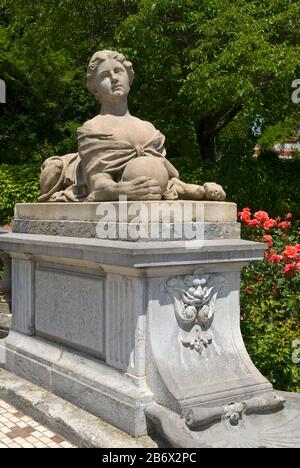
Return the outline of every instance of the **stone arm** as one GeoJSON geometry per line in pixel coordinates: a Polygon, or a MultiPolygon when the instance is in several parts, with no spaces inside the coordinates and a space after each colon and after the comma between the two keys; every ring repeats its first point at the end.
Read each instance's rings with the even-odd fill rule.
{"type": "Polygon", "coordinates": [[[91,178],[90,182],[93,189],[88,197],[87,201],[117,201],[121,195],[126,195],[128,200],[160,200],[162,196],[161,189],[158,183],[148,177],[144,176],[139,177],[131,181],[125,182],[123,181],[115,182],[110,174],[102,173],[91,178]]]}

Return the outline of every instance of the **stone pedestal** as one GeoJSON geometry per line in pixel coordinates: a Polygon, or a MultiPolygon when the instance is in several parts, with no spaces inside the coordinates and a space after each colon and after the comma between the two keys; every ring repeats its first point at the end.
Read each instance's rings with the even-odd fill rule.
{"type": "MultiPolygon", "coordinates": [[[[8,254],[0,252],[0,261],[2,264],[3,271],[2,274],[2,278],[0,282],[0,339],[7,336],[9,330],[11,326],[11,260],[8,254]]],[[[0,234],[9,233],[10,229],[0,229],[0,234]]]]}
{"type": "Polygon", "coordinates": [[[80,203],[64,203],[20,204],[16,205],[13,226],[13,230],[19,233],[53,235],[84,238],[96,238],[127,241],[159,241],[182,240],[193,240],[197,238],[202,240],[231,239],[240,238],[240,224],[236,222],[236,207],[235,203],[215,202],[180,201],[126,202],[80,203]]]}
{"type": "MultiPolygon", "coordinates": [[[[249,262],[263,258],[264,245],[240,240],[235,205],[209,202],[193,202],[203,215],[201,219],[191,219],[191,223],[204,225],[204,238],[189,240],[152,239],[150,234],[147,239],[96,239],[91,233],[97,223],[94,204],[81,204],[21,205],[16,208],[15,232],[0,236],[0,249],[12,257],[12,331],[1,344],[5,354],[5,368],[98,416],[133,436],[145,435],[150,422],[174,447],[229,446],[283,446],[289,433],[289,446],[300,445],[299,428],[295,413],[300,409],[299,400],[288,396],[286,404],[281,396],[274,395],[271,384],[260,374],[251,361],[244,346],[240,331],[239,289],[241,268],[249,262]],[[75,232],[89,232],[87,236],[71,235],[72,216],[75,232]],[[45,235],[45,223],[49,223],[51,235],[45,235]],[[215,225],[215,229],[206,228],[208,224],[215,225]],[[218,210],[213,217],[214,204],[218,210]]],[[[160,232],[166,232],[162,216],[158,221],[160,232]]],[[[140,223],[148,224],[144,217],[140,223]]]]}

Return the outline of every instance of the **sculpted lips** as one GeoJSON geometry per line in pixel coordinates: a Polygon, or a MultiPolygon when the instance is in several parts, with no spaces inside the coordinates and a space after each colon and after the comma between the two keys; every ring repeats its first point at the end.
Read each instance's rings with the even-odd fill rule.
{"type": "Polygon", "coordinates": [[[120,83],[119,85],[114,86],[113,85],[112,90],[115,91],[122,89],[123,87],[120,83]]]}

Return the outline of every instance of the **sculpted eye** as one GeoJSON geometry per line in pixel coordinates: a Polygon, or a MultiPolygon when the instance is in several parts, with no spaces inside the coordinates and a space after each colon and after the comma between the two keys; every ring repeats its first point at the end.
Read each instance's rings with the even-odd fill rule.
{"type": "Polygon", "coordinates": [[[123,73],[124,70],[120,68],[116,68],[115,71],[116,75],[117,74],[123,73]]]}
{"type": "Polygon", "coordinates": [[[106,71],[104,71],[100,73],[100,78],[103,79],[109,76],[109,73],[106,71]]]}

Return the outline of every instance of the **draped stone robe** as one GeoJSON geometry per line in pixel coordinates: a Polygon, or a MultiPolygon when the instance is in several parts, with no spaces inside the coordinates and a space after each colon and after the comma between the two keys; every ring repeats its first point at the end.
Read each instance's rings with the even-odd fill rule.
{"type": "MultiPolygon", "coordinates": [[[[49,162],[59,158],[63,163],[62,173],[60,179],[51,190],[40,197],[40,201],[83,201],[90,193],[90,180],[94,175],[103,173],[110,174],[113,180],[117,182],[121,180],[122,174],[129,161],[140,156],[146,156],[158,158],[165,166],[169,174],[170,181],[168,186],[167,191],[171,193],[173,185],[171,181],[172,178],[179,178],[178,170],[166,159],[166,153],[164,145],[166,137],[153,127],[153,133],[149,139],[142,145],[133,145],[124,139],[120,139],[117,132],[113,133],[103,133],[92,128],[87,123],[78,129],[78,144],[79,152],[74,154],[49,158],[44,164],[43,168],[46,169],[49,162]]],[[[170,198],[177,198],[175,192],[170,198]]]]}

